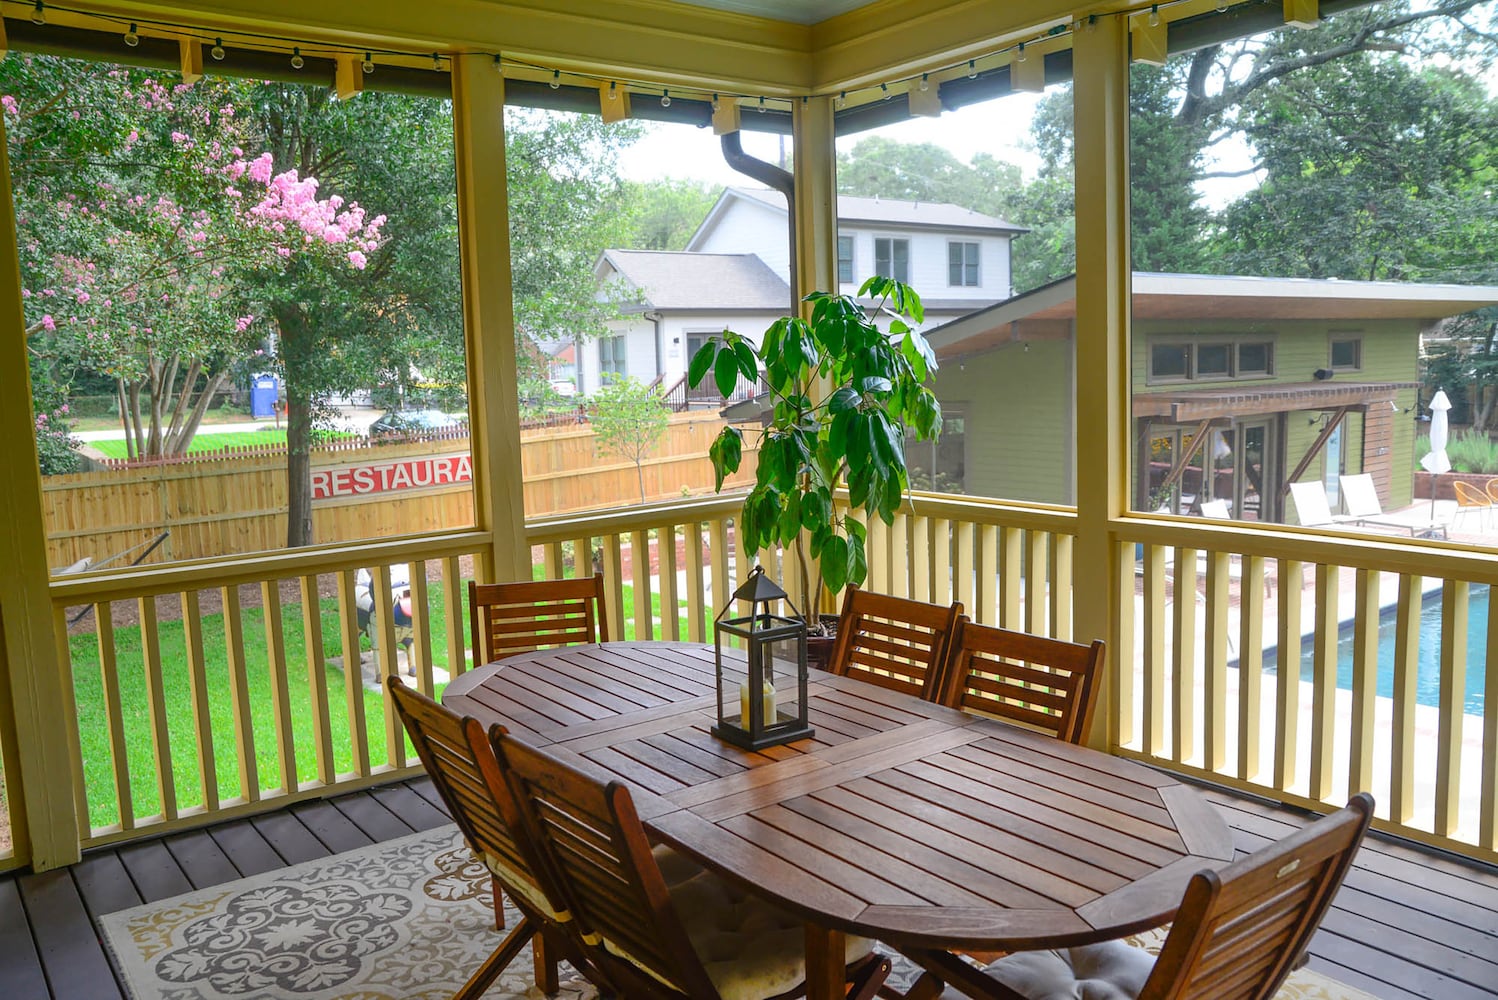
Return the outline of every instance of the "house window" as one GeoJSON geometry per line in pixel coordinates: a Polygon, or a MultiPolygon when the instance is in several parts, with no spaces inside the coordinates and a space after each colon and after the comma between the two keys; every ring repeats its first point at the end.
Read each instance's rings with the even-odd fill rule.
{"type": "Polygon", "coordinates": [[[875,274],[905,283],[909,283],[909,241],[905,239],[883,238],[875,238],[875,274]]]}
{"type": "Polygon", "coordinates": [[[1357,337],[1333,338],[1330,343],[1330,368],[1335,371],[1356,371],[1362,369],[1361,356],[1361,338],[1357,337]]]}
{"type": "Polygon", "coordinates": [[[628,374],[626,336],[620,335],[601,338],[599,342],[600,372],[605,379],[609,376],[624,376],[628,374]]]}
{"type": "Polygon", "coordinates": [[[1149,382],[1167,382],[1195,380],[1210,381],[1265,378],[1273,375],[1273,342],[1257,340],[1237,341],[1226,337],[1203,340],[1153,342],[1149,349],[1149,382]]]}
{"type": "Polygon", "coordinates": [[[980,245],[976,242],[949,242],[949,285],[955,287],[977,287],[980,283],[979,253],[980,245]]]}
{"type": "Polygon", "coordinates": [[[918,441],[913,430],[907,430],[905,449],[911,489],[946,493],[965,494],[965,417],[963,413],[948,411],[943,413],[941,433],[935,441],[918,441]]]}
{"type": "Polygon", "coordinates": [[[839,283],[852,283],[854,279],[854,238],[850,236],[839,236],[837,240],[837,259],[838,279],[839,283]]]}

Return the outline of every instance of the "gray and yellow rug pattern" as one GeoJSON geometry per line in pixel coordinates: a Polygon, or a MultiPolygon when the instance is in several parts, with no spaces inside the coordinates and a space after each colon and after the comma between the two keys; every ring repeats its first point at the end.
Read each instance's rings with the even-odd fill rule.
{"type": "MultiPolygon", "coordinates": [[[[454,827],[443,828],[106,915],[98,921],[134,1000],[446,1000],[499,943],[502,932],[494,930],[490,880],[483,866],[475,862],[454,827]]],[[[1371,1000],[1367,995],[1303,969],[1294,976],[1276,1000],[1371,1000]]],[[[529,948],[497,980],[485,1000],[538,1000],[545,995],[533,986],[529,948]]],[[[591,985],[565,970],[559,1000],[592,1000],[597,996],[591,985]]],[[[897,958],[891,984],[901,989],[914,981],[919,970],[897,958]]],[[[1135,942],[1158,949],[1158,931],[1135,942]]],[[[507,907],[509,927],[520,917],[507,907]]]]}

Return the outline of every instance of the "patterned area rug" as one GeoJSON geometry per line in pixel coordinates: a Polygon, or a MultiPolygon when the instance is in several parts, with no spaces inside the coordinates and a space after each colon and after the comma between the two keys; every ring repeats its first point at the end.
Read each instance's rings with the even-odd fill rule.
{"type": "MultiPolygon", "coordinates": [[[[107,915],[98,920],[134,1000],[447,1000],[502,939],[493,927],[490,882],[486,870],[473,860],[454,827],[446,827],[107,915]]],[[[1280,992],[1278,1000],[1370,1000],[1374,998],[1303,969],[1280,992]]],[[[534,987],[528,947],[484,996],[489,1000],[538,1000],[545,995],[534,987]]],[[[559,1000],[595,1000],[593,987],[564,967],[559,1000]]],[[[898,958],[890,984],[902,989],[914,982],[919,970],[898,958]]],[[[1134,942],[1157,950],[1163,934],[1155,931],[1134,942]]],[[[520,917],[507,907],[509,927],[520,917]]]]}

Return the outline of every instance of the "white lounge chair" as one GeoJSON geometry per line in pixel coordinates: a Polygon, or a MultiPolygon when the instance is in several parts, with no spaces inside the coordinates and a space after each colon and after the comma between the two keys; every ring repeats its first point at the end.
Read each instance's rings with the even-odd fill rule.
{"type": "Polygon", "coordinates": [[[1343,515],[1332,514],[1323,483],[1318,480],[1290,483],[1289,488],[1295,508],[1299,526],[1314,527],[1334,525],[1357,519],[1343,515]]]}
{"type": "Polygon", "coordinates": [[[1412,537],[1445,537],[1447,525],[1417,511],[1410,511],[1403,514],[1383,512],[1371,473],[1341,475],[1339,481],[1343,502],[1347,511],[1346,518],[1360,525],[1370,525],[1397,528],[1409,531],[1412,537]]]}

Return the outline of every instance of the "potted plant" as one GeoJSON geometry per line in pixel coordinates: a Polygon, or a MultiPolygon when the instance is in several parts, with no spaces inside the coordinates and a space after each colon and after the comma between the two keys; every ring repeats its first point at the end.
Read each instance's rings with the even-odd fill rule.
{"type": "MultiPolygon", "coordinates": [[[[737,527],[740,552],[795,546],[801,578],[784,582],[817,634],[821,626],[817,612],[824,586],[834,593],[850,583],[861,585],[867,576],[866,527],[851,515],[857,509],[890,525],[909,488],[904,449],[907,428],[922,440],[934,439],[942,426],[939,401],[925,384],[938,366],[928,342],[912,325],[923,322],[922,301],[913,289],[888,277],[871,277],[854,297],[815,291],[804,300],[812,304],[811,320],[788,316],[771,323],[757,345],[731,330],[709,340],[690,360],[689,379],[695,388],[711,373],[714,385],[726,399],[741,377],[767,382],[772,409],[759,436],[756,481],[744,501],[737,527]],[[840,509],[833,501],[838,490],[847,487],[847,507],[840,509]],[[877,316],[888,317],[887,331],[875,325],[877,316]],[[864,297],[874,303],[868,310],[860,302],[864,297]]],[[[709,449],[718,488],[740,465],[744,445],[740,430],[726,426],[709,449]]]]}

